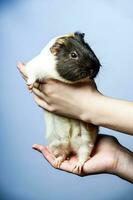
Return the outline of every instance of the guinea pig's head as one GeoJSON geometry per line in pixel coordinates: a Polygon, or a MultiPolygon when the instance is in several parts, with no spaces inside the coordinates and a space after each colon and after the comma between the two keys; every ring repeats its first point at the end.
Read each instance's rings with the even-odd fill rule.
{"type": "Polygon", "coordinates": [[[84,37],[84,33],[75,32],[74,34],[67,35],[57,38],[55,42],[50,49],[51,53],[55,56],[57,62],[56,63],[56,70],[60,77],[67,81],[72,82],[78,82],[87,78],[87,79],[91,79],[95,78],[99,71],[100,65],[100,63],[98,59],[95,54],[87,43],[85,42],[84,37]]]}

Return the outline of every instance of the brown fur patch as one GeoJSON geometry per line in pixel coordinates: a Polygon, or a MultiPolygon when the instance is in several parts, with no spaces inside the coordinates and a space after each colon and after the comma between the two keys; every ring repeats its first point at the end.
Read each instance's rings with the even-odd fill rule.
{"type": "Polygon", "coordinates": [[[56,40],[54,45],[50,48],[51,53],[54,55],[56,55],[59,51],[62,45],[66,45],[67,43],[67,39],[70,38],[74,38],[75,36],[75,34],[73,33],[69,33],[71,34],[65,35],[61,37],[56,40]]]}

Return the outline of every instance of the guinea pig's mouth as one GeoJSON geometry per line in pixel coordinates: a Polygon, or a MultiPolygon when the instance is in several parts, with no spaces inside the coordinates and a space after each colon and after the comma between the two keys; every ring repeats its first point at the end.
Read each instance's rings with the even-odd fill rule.
{"type": "Polygon", "coordinates": [[[97,76],[98,72],[99,71],[95,71],[91,70],[88,72],[84,71],[79,73],[79,78],[78,76],[79,80],[84,79],[88,79],[92,80],[93,79],[97,76]]]}
{"type": "Polygon", "coordinates": [[[57,69],[56,67],[58,73],[62,79],[63,78],[66,81],[68,81],[72,83],[77,82],[79,82],[85,80],[91,80],[96,77],[97,73],[98,75],[99,68],[89,68],[85,69],[77,68],[77,66],[75,67],[64,66],[64,67],[59,65],[58,67],[57,65],[57,69]]]}
{"type": "Polygon", "coordinates": [[[81,80],[87,79],[91,79],[90,76],[91,75],[86,72],[81,72],[78,77],[79,82],[81,80]]]}
{"type": "Polygon", "coordinates": [[[95,71],[90,74],[89,78],[92,79],[96,78],[97,75],[99,70],[97,71],[95,71]]]}
{"type": "Polygon", "coordinates": [[[90,81],[96,77],[97,73],[93,74],[95,73],[90,74],[92,73],[88,72],[82,71],[83,72],[76,73],[72,72],[74,73],[70,72],[72,73],[61,74],[63,75],[61,77],[67,81],[69,82],[70,80],[71,83],[75,83],[80,82],[87,81],[91,80],[90,81]]]}

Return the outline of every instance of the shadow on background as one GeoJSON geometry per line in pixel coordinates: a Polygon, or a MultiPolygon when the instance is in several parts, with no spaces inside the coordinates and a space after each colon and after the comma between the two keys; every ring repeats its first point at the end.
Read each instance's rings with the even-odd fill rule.
{"type": "Polygon", "coordinates": [[[0,9],[1,7],[12,6],[16,3],[18,3],[18,1],[16,0],[0,0],[0,9]]]}

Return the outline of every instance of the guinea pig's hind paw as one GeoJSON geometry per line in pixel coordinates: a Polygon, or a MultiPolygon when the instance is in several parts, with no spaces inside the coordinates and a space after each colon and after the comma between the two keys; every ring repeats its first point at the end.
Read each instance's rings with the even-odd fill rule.
{"type": "Polygon", "coordinates": [[[83,166],[84,164],[80,162],[77,162],[74,166],[72,172],[73,170],[73,173],[77,174],[81,174],[82,172],[83,166]]]}
{"type": "Polygon", "coordinates": [[[55,159],[53,163],[53,166],[56,168],[60,168],[61,163],[64,161],[63,157],[59,157],[55,159]]]}

